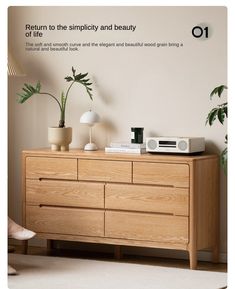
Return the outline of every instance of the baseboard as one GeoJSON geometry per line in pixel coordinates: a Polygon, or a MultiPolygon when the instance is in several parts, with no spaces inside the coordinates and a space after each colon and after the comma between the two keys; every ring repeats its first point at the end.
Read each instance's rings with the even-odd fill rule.
{"type": "MultiPolygon", "coordinates": [[[[124,254],[131,254],[140,256],[159,257],[166,258],[183,259],[188,260],[188,253],[184,251],[177,250],[159,249],[150,248],[123,246],[122,250],[124,254]]],[[[72,249],[77,250],[75,249],[90,251],[104,252],[107,253],[113,252],[112,246],[104,244],[95,244],[83,243],[64,241],[57,241],[57,248],[66,249],[72,249]]],[[[212,258],[212,254],[208,251],[198,251],[198,261],[206,261],[210,262],[212,258]]],[[[29,245],[37,247],[46,247],[46,240],[36,239],[29,240],[29,245]]],[[[219,256],[219,263],[227,263],[227,252],[222,252],[219,256]]],[[[9,241],[9,245],[18,245],[23,244],[19,241],[11,239],[9,241]]]]}

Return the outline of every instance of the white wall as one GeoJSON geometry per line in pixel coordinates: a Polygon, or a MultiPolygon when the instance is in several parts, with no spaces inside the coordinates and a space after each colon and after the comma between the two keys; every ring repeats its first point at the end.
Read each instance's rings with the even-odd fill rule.
{"type": "MultiPolygon", "coordinates": [[[[19,92],[24,82],[32,82],[41,81],[43,89],[59,95],[67,86],[63,78],[70,73],[72,65],[82,72],[89,72],[93,80],[94,100],[91,107],[103,117],[103,123],[96,126],[94,136],[97,144],[102,148],[112,140],[130,140],[130,126],[144,126],[146,136],[168,135],[187,136],[204,136],[207,141],[207,150],[219,153],[224,147],[224,136],[226,132],[226,123],[223,127],[217,123],[213,127],[205,126],[205,119],[210,109],[225,99],[215,99],[210,102],[209,94],[215,86],[227,83],[227,55],[226,8],[222,7],[56,7],[10,7],[9,12],[9,47],[26,73],[25,77],[9,79],[9,214],[21,223],[21,206],[20,183],[21,174],[20,159],[22,149],[48,146],[47,139],[47,126],[57,125],[59,115],[57,105],[45,96],[35,97],[23,105],[16,103],[16,92],[19,92]],[[183,48],[82,48],[77,52],[25,52],[25,41],[36,42],[82,42],[86,41],[109,42],[183,42],[183,48]],[[102,24],[137,24],[136,32],[118,31],[89,32],[67,31],[45,31],[42,39],[25,37],[25,24],[37,25],[62,24],[66,25],[83,23],[102,24]],[[203,23],[210,28],[209,39],[197,39],[192,36],[191,31],[193,27],[203,23]]],[[[82,113],[90,108],[91,104],[87,95],[81,87],[73,86],[69,97],[67,111],[67,126],[73,126],[73,138],[72,147],[80,147],[87,141],[88,135],[87,128],[79,124],[79,119],[82,113]]],[[[221,251],[226,253],[226,179],[221,171],[221,195],[220,199],[221,215],[221,251]]]]}

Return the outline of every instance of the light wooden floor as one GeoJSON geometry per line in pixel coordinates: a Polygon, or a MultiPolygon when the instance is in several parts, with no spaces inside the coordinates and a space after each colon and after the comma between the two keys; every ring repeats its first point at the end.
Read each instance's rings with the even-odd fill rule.
{"type": "MultiPolygon", "coordinates": [[[[48,251],[46,248],[38,247],[28,247],[28,254],[35,255],[47,255],[63,257],[78,258],[90,259],[111,261],[115,260],[114,254],[110,253],[83,251],[79,250],[61,249],[53,249],[48,251]]],[[[118,260],[118,262],[122,262],[142,264],[154,265],[170,267],[184,268],[189,269],[189,261],[185,260],[151,257],[131,255],[124,254],[121,259],[118,260]]],[[[208,262],[203,262],[199,261],[198,264],[198,270],[202,270],[220,272],[227,272],[227,264],[221,263],[215,264],[208,262]]],[[[21,254],[23,251],[23,247],[19,245],[14,245],[15,251],[13,252],[21,254]]]]}

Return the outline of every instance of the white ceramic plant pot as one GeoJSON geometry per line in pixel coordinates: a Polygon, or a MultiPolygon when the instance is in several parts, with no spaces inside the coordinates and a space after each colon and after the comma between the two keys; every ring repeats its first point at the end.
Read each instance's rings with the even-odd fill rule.
{"type": "Polygon", "coordinates": [[[48,142],[49,142],[51,146],[51,150],[56,151],[68,151],[69,149],[69,145],[72,141],[72,128],[70,127],[58,128],[60,127],[49,127],[48,130],[48,142]]]}

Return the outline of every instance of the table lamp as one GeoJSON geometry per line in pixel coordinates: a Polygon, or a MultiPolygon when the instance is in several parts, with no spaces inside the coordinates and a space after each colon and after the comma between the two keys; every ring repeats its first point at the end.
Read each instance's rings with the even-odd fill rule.
{"type": "Polygon", "coordinates": [[[87,124],[89,127],[89,143],[86,144],[84,148],[84,150],[91,151],[97,150],[98,149],[95,143],[92,143],[92,127],[101,120],[100,119],[99,115],[96,112],[89,110],[82,115],[80,119],[80,123],[87,124]]]}

